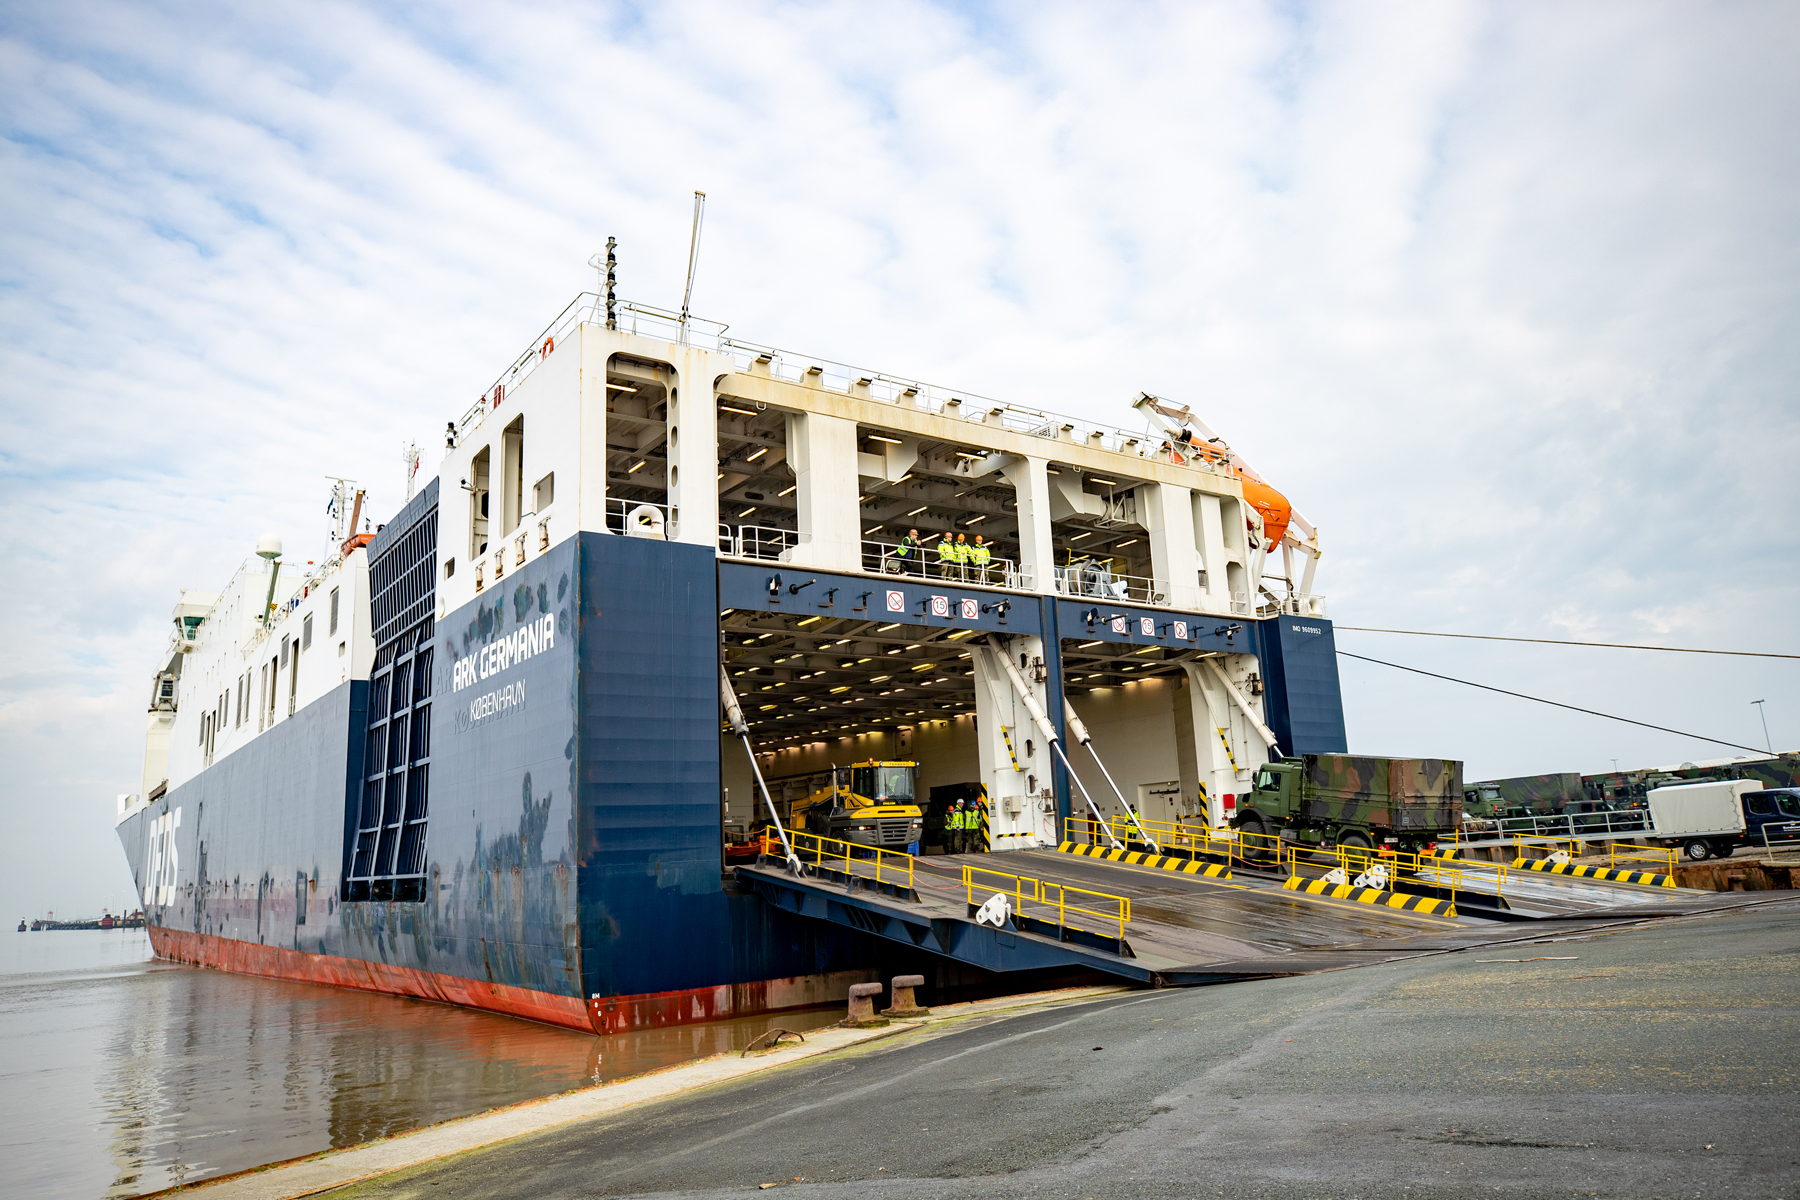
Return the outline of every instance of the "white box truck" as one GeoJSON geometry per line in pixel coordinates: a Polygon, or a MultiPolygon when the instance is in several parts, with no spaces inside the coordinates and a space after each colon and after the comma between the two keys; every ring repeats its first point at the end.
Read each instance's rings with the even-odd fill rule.
{"type": "Polygon", "coordinates": [[[1768,789],[1762,781],[1753,779],[1700,782],[1659,787],[1647,793],[1654,835],[1666,845],[1681,847],[1685,857],[1696,862],[1716,855],[1729,856],[1738,846],[1763,843],[1763,825],[1792,823],[1800,816],[1800,800],[1793,789],[1768,789]]]}

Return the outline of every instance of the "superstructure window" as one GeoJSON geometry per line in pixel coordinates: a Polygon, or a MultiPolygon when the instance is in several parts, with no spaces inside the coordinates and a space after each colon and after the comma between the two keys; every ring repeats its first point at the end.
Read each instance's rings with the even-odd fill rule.
{"type": "Polygon", "coordinates": [[[521,415],[508,424],[503,434],[502,442],[504,457],[503,462],[502,495],[504,510],[501,515],[503,535],[510,535],[519,525],[522,514],[524,467],[523,461],[524,419],[521,415]]]}
{"type": "Polygon", "coordinates": [[[301,649],[310,649],[313,631],[313,614],[308,613],[303,621],[301,643],[301,649]]]}
{"type": "Polygon", "coordinates": [[[338,632],[340,595],[338,588],[333,588],[330,593],[329,600],[329,618],[328,635],[334,635],[338,632]]]}
{"type": "Polygon", "coordinates": [[[486,553],[488,545],[489,495],[489,482],[491,455],[491,447],[485,447],[472,457],[468,482],[471,513],[470,528],[469,557],[477,558],[486,553]]]}

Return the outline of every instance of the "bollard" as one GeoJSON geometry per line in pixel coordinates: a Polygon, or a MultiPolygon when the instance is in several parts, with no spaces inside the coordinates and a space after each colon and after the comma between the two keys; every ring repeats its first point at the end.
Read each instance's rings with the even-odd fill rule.
{"type": "Polygon", "coordinates": [[[882,1011],[882,1015],[891,1018],[916,1018],[930,1015],[930,1010],[916,1005],[913,989],[924,984],[923,975],[905,975],[893,977],[891,984],[892,1006],[882,1011]]]}
{"type": "Polygon", "coordinates": [[[882,987],[879,983],[852,984],[849,990],[848,1015],[842,1025],[851,1028],[872,1028],[886,1026],[889,1022],[885,1018],[876,1016],[873,1007],[874,997],[881,995],[882,987]]]}

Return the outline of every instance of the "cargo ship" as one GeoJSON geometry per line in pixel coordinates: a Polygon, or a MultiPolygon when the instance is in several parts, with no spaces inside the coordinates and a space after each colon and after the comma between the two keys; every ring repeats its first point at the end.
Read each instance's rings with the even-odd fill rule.
{"type": "MultiPolygon", "coordinates": [[[[920,805],[966,795],[981,813],[980,850],[1054,845],[1076,805],[1226,826],[1257,765],[1275,756],[1345,750],[1332,630],[1314,585],[1318,532],[1186,405],[1141,393],[1137,432],[741,341],[720,325],[615,299],[610,290],[574,300],[447,429],[438,472],[379,526],[364,517],[362,493],[340,485],[330,548],[301,566],[266,536],[220,591],[182,591],[152,683],[141,788],[118,799],[118,828],[158,956],[240,972],[438,1000],[601,1033],[827,1003],[896,964],[899,951],[856,928],[781,910],[735,882],[725,853],[794,800],[782,783],[862,759],[918,761],[920,805]],[[1078,712],[1125,782],[1108,790],[1050,754],[1026,709],[1062,728],[1078,712]],[[743,701],[751,757],[721,722],[721,672],[743,701]]],[[[905,960],[948,988],[969,973],[920,951],[905,960]]]]}

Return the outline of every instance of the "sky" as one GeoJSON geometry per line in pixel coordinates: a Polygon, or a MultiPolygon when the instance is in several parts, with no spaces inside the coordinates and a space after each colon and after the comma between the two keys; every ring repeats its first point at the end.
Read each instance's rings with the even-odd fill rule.
{"type": "MultiPolygon", "coordinates": [[[[149,684],[180,587],[215,591],[269,531],[297,558],[323,554],[328,475],[359,479],[379,520],[404,501],[403,444],[434,448],[442,431],[594,275],[585,260],[617,236],[621,296],[666,307],[680,304],[694,189],[709,195],[693,309],[751,340],[1091,419],[1136,425],[1127,403],[1144,390],[1190,404],[1322,530],[1318,586],[1339,625],[1800,653],[1800,536],[1795,532],[1800,368],[1800,9],[1781,3],[1262,3],[957,5],[936,3],[111,4],[0,7],[0,481],[6,573],[0,917],[131,904],[131,878],[111,829],[117,793],[138,791],[149,684]]],[[[1339,649],[1753,747],[1764,744],[1759,698],[1776,748],[1800,748],[1795,662],[1340,632],[1339,649]]],[[[1736,751],[1345,659],[1341,676],[1352,750],[1462,758],[1467,778],[1677,763],[1736,751]]]]}

